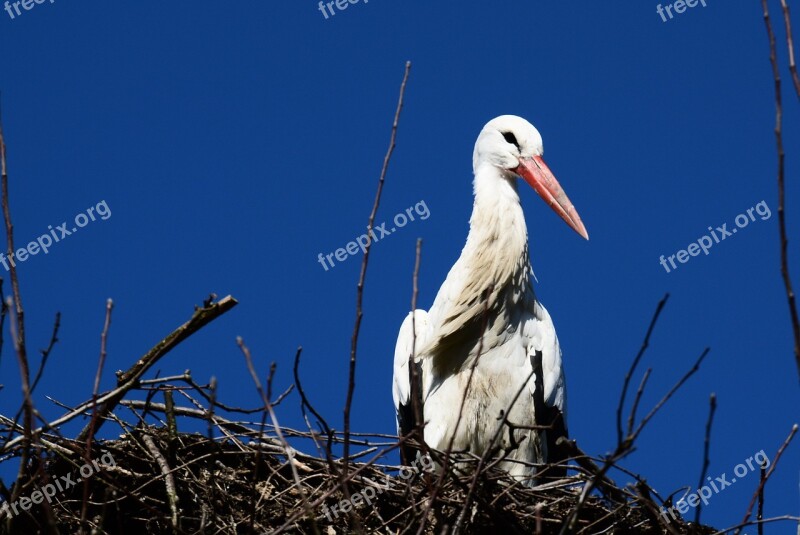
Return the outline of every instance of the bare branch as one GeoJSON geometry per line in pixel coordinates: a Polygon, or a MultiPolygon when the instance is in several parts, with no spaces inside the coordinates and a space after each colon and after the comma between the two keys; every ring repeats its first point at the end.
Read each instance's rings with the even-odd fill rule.
{"type": "MultiPolygon", "coordinates": [[[[794,424],[788,436],[778,450],[771,462],[769,469],[766,474],[761,480],[758,487],[753,495],[749,504],[745,515],[742,521],[742,525],[746,524],[749,520],[754,505],[759,495],[762,491],[767,481],[774,471],[783,453],[794,437],[798,430],[798,424],[794,424]]],[[[737,529],[734,535],[738,535],[741,529],[737,529]]]]}
{"type": "MultiPolygon", "coordinates": [[[[249,349],[244,343],[242,338],[238,337],[236,341],[244,356],[249,371],[265,407],[264,416],[268,413],[272,421],[276,433],[282,445],[295,482],[296,487],[302,499],[302,504],[305,509],[316,534],[319,531],[315,521],[313,512],[308,504],[308,500],[302,483],[300,479],[294,459],[293,450],[289,445],[281,431],[277,418],[270,401],[272,380],[276,364],[272,364],[268,381],[268,388],[265,392],[255,370],[249,349]]],[[[258,474],[258,469],[261,449],[256,451],[256,467],[254,471],[254,491],[256,482],[255,478],[258,474]]],[[[255,498],[250,518],[250,527],[252,532],[255,509],[255,498]]],[[[260,435],[263,436],[264,419],[262,418],[260,435]]]]}
{"type": "Polygon", "coordinates": [[[179,529],[178,502],[178,496],[175,484],[174,477],[167,461],[162,454],[150,435],[145,434],[141,437],[149,452],[156,461],[164,478],[167,496],[170,509],[172,513],[171,521],[173,532],[176,533],[179,529]]]}
{"type": "MultiPolygon", "coordinates": [[[[709,400],[709,414],[705,429],[704,448],[703,462],[699,482],[697,488],[699,489],[704,485],[708,468],[710,464],[709,455],[711,435],[711,431],[714,417],[717,406],[716,399],[716,395],[712,393],[709,400]]],[[[695,512],[695,523],[700,524],[700,519],[702,503],[699,503],[695,512]]]]}
{"type": "Polygon", "coordinates": [[[789,68],[793,81],[795,90],[798,97],[800,100],[800,77],[798,74],[795,58],[792,32],[790,14],[790,9],[788,4],[788,0],[781,0],[781,3],[783,11],[785,28],[787,39],[787,43],[789,68]]]}
{"type": "MultiPolygon", "coordinates": [[[[783,279],[788,302],[794,339],[794,351],[799,377],[800,375],[800,320],[798,313],[788,265],[788,242],[785,218],[785,187],[784,183],[785,165],[785,157],[782,134],[782,108],[781,81],[777,58],[775,35],[770,20],[767,0],[762,0],[763,15],[769,41],[770,59],[774,81],[776,116],[774,129],[778,161],[777,179],[778,185],[778,215],[781,257],[781,274],[783,279]]],[[[787,19],[787,38],[791,39],[791,30],[787,19]]],[[[784,7],[787,18],[788,16],[788,6],[784,7]]],[[[793,52],[789,55],[793,59],[793,52]]],[[[796,76],[796,70],[792,73],[796,76]]]]}
{"type": "MultiPolygon", "coordinates": [[[[649,344],[649,340],[660,314],[669,298],[669,294],[666,294],[658,304],[645,336],[644,340],[640,349],[633,361],[625,377],[617,410],[617,432],[618,444],[621,444],[623,440],[622,421],[622,413],[630,381],[635,370],[644,354],[649,344]]],[[[628,434],[631,434],[629,429],[628,434]]]]}
{"type": "MultiPolygon", "coordinates": [[[[358,339],[363,312],[362,308],[364,287],[369,257],[372,243],[371,236],[376,214],[379,206],[386,175],[391,157],[395,147],[396,137],[406,84],[409,76],[411,65],[410,60],[406,64],[391,132],[389,147],[385,156],[379,180],[373,207],[369,219],[367,228],[368,239],[363,256],[357,289],[356,308],[356,316],[354,328],[351,339],[351,348],[349,362],[349,371],[348,388],[344,412],[344,437],[343,456],[344,460],[342,474],[343,479],[347,477],[349,457],[350,416],[352,402],[355,386],[355,379],[358,339]]],[[[346,485],[345,485],[345,496],[350,497],[346,485]]]]}

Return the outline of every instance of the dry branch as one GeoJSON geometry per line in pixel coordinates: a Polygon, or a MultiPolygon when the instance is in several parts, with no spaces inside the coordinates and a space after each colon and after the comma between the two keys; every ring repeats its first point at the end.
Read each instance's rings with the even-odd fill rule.
{"type": "MultiPolygon", "coordinates": [[[[785,217],[785,157],[782,133],[782,96],[780,71],[777,60],[776,43],[775,35],[770,20],[767,0],[762,0],[763,16],[769,40],[770,60],[774,80],[775,118],[775,126],[774,130],[778,162],[777,176],[778,192],[778,214],[780,245],[780,267],[790,312],[790,318],[794,339],[794,353],[799,376],[800,376],[800,321],[797,308],[795,295],[792,284],[788,264],[788,242],[785,217]]],[[[793,65],[793,47],[791,41],[791,28],[788,16],[789,12],[788,7],[784,3],[784,11],[786,18],[787,38],[790,50],[791,65],[793,65]]],[[[797,79],[797,72],[793,69],[793,73],[798,90],[798,96],[800,99],[800,83],[797,79]]]]}
{"type": "Polygon", "coordinates": [[[385,155],[372,210],[368,221],[367,230],[368,239],[364,251],[357,288],[356,309],[356,318],[351,340],[351,348],[349,362],[349,371],[348,388],[344,412],[344,460],[343,473],[346,477],[349,454],[350,415],[355,386],[355,377],[359,331],[363,315],[362,303],[365,280],[372,243],[371,237],[375,219],[378,210],[388,168],[396,143],[396,138],[406,85],[410,72],[411,62],[407,61],[400,88],[397,106],[392,126],[389,146],[385,155]]]}

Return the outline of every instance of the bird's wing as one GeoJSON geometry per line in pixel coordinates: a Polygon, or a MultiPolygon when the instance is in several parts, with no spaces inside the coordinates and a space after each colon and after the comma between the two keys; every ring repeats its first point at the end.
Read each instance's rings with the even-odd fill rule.
{"type": "MultiPolygon", "coordinates": [[[[417,424],[415,419],[411,397],[411,390],[409,372],[409,359],[413,348],[418,355],[428,329],[428,312],[417,308],[413,314],[409,313],[403,322],[398,335],[394,358],[393,387],[392,393],[396,411],[398,435],[402,436],[408,434],[417,424]],[[413,334],[416,330],[416,338],[413,334]]],[[[422,365],[417,362],[416,364],[421,388],[424,383],[422,375],[422,365]]],[[[405,462],[411,461],[407,448],[401,448],[401,453],[405,462]]]]}
{"type": "MultiPolygon", "coordinates": [[[[553,323],[546,309],[537,300],[533,316],[527,320],[523,330],[528,340],[528,358],[526,364],[529,374],[532,370],[535,376],[529,386],[533,398],[536,424],[543,426],[550,426],[550,429],[541,432],[541,437],[544,448],[545,462],[553,464],[563,462],[567,457],[562,448],[556,446],[557,438],[568,435],[566,420],[566,387],[561,357],[561,351],[553,323]]],[[[548,477],[563,477],[566,471],[562,469],[555,469],[548,472],[548,477]]]]}
{"type": "Polygon", "coordinates": [[[430,334],[427,338],[425,346],[421,348],[426,357],[432,358],[439,369],[453,369],[464,363],[447,361],[463,352],[456,348],[468,346],[480,338],[483,325],[481,319],[488,302],[494,302],[493,298],[486,295],[485,291],[494,281],[487,276],[481,276],[485,271],[466,264],[462,256],[452,267],[437,294],[429,313],[430,334]]]}

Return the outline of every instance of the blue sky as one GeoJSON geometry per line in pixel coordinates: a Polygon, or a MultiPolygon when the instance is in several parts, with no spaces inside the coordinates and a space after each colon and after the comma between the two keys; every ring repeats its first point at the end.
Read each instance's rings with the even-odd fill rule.
{"type": "MultiPolygon", "coordinates": [[[[357,431],[392,433],[391,364],[397,330],[410,305],[415,240],[424,239],[419,304],[427,309],[464,243],[471,206],[471,158],[474,141],[485,121],[507,112],[528,118],[542,132],[547,162],[580,212],[592,239],[583,242],[528,189],[521,188],[539,297],[555,319],[568,378],[570,431],[585,451],[601,455],[615,446],[614,414],[622,380],[660,297],[671,294],[639,373],[654,368],[642,407],[651,408],[708,345],[712,351],[700,371],[646,429],[626,467],[643,474],[663,495],[698,482],[709,393],[718,396],[708,475],[732,474],[735,466],[762,449],[771,457],[797,420],[800,399],[786,302],[779,271],[773,89],[760,3],[711,0],[663,22],[653,1],[535,3],[506,0],[478,3],[369,0],[325,18],[313,0],[225,3],[196,0],[191,6],[165,2],[81,3],[58,0],[37,5],[13,19],[0,10],[0,81],[17,245],[21,246],[103,201],[112,212],[19,265],[31,353],[47,344],[54,313],[62,311],[61,337],[36,396],[38,407],[50,417],[59,413],[43,395],[74,405],[90,395],[107,297],[115,301],[104,385],[187,317],[209,292],[235,295],[241,305],[176,350],[158,365],[164,375],[191,369],[198,381],[218,377],[220,398],[232,404],[259,404],[234,338],[242,335],[265,373],[270,361],[278,362],[277,389],[290,384],[294,349],[303,345],[302,378],[315,406],[340,429],[360,253],[326,270],[317,261],[362,234],[372,203],[405,60],[413,62],[397,143],[377,220],[380,224],[422,201],[430,212],[375,244],[367,277],[353,419],[357,431]],[[771,212],[668,273],[658,262],[697,240],[763,201],[771,212]]],[[[800,287],[798,158],[800,111],[794,94],[785,93],[788,215],[795,286],[800,287]]],[[[794,443],[767,488],[766,514],[798,514],[800,450],[794,443]]],[[[702,517],[721,528],[739,522],[757,482],[753,473],[712,498],[702,517]]],[[[18,407],[18,370],[6,343],[0,364],[0,409],[6,415],[18,407]]],[[[283,425],[302,427],[295,395],[279,411],[283,425]]],[[[793,533],[794,525],[769,526],[767,533],[793,533]]],[[[781,59],[785,61],[782,25],[777,24],[781,59]]]]}

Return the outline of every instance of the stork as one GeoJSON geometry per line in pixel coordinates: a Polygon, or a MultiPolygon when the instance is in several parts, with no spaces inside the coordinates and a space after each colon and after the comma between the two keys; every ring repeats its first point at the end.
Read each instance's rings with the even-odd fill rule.
{"type": "MultiPolygon", "coordinates": [[[[512,476],[530,484],[542,463],[558,463],[566,458],[554,444],[560,436],[566,436],[566,391],[561,351],[552,319],[533,291],[526,225],[516,184],[519,176],[573,229],[588,241],[588,234],[576,210],[543,159],[542,139],[536,128],[523,118],[506,114],[488,122],[478,136],[473,153],[474,203],[466,245],[441,287],[429,311],[418,309],[409,313],[399,330],[394,359],[393,395],[399,435],[406,435],[416,427],[409,378],[409,362],[413,362],[420,376],[425,443],[433,449],[467,452],[481,457],[488,451],[503,453],[502,467],[512,476]]],[[[562,476],[564,469],[554,469],[548,476],[562,476]]],[[[408,449],[401,451],[406,463],[410,462],[408,449]]]]}

